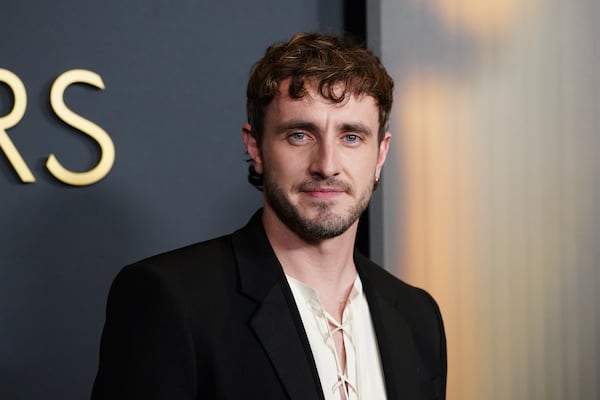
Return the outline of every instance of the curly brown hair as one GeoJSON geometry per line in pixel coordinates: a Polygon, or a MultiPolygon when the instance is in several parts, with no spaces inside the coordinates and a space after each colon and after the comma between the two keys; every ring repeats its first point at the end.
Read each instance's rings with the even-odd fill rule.
{"type": "MultiPolygon", "coordinates": [[[[247,116],[253,135],[259,144],[262,140],[264,117],[266,108],[277,94],[282,81],[290,78],[289,97],[300,99],[305,95],[304,81],[309,80],[315,83],[321,96],[335,103],[342,103],[348,95],[360,96],[367,95],[375,98],[379,112],[379,124],[378,139],[382,140],[387,127],[393,99],[393,81],[386,71],[378,57],[351,38],[343,36],[331,36],[315,33],[297,33],[288,42],[276,43],[268,48],[264,56],[252,68],[247,88],[247,116]]],[[[259,189],[262,189],[262,176],[256,172],[250,162],[248,181],[259,189]]]]}

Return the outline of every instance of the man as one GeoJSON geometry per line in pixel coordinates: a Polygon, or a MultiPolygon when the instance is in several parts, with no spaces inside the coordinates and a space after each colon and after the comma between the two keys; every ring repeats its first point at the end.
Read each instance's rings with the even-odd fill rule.
{"type": "Polygon", "coordinates": [[[339,38],[313,34],[298,34],[286,43],[273,45],[253,68],[247,90],[248,124],[243,125],[242,136],[250,159],[249,180],[264,192],[264,205],[245,227],[233,234],[156,256],[123,269],[111,287],[101,347],[100,364],[92,395],[96,399],[301,399],[441,399],[445,398],[446,366],[445,336],[438,307],[428,293],[405,284],[353,250],[358,221],[378,182],[391,137],[386,129],[392,101],[392,81],[377,58],[368,51],[339,38]]]}

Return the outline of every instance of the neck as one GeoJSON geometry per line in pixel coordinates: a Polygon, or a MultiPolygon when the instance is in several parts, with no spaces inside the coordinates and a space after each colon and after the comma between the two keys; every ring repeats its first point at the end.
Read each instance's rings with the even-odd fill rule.
{"type": "Polygon", "coordinates": [[[270,243],[286,274],[291,277],[317,290],[321,299],[330,302],[345,302],[356,277],[356,270],[353,259],[354,245],[357,229],[358,221],[353,224],[346,232],[334,238],[311,241],[307,241],[287,227],[269,207],[265,207],[263,213],[263,224],[270,243]]]}

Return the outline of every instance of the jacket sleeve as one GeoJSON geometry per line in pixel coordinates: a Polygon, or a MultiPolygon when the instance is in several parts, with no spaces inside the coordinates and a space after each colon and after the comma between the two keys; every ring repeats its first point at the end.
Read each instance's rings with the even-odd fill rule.
{"type": "Polygon", "coordinates": [[[194,349],[192,340],[182,307],[178,304],[174,293],[156,271],[150,266],[140,264],[122,269],[111,286],[107,304],[106,319],[100,346],[99,368],[92,392],[91,400],[168,400],[188,400],[195,399],[197,393],[194,349]]]}

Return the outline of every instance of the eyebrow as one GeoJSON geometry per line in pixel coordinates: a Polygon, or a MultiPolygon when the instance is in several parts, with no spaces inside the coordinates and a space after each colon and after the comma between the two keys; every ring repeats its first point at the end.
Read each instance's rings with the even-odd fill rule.
{"type": "Polygon", "coordinates": [[[354,132],[362,134],[366,136],[372,136],[372,131],[367,126],[363,124],[358,122],[359,123],[344,123],[341,125],[341,129],[345,132],[354,132]]]}
{"type": "MultiPolygon", "coordinates": [[[[319,132],[320,128],[315,124],[311,122],[299,120],[291,120],[280,125],[278,131],[282,132],[285,131],[297,129],[300,130],[304,130],[314,132],[319,132]]],[[[372,136],[373,132],[366,125],[359,122],[354,123],[343,123],[337,127],[344,132],[354,132],[362,134],[366,136],[372,136]]]]}
{"type": "Polygon", "coordinates": [[[293,129],[304,130],[314,132],[319,130],[316,124],[310,122],[299,120],[292,120],[281,124],[278,130],[280,131],[295,130],[293,129]]]}

